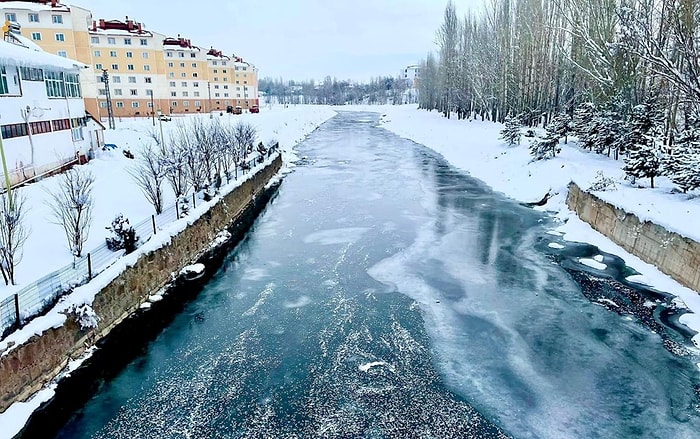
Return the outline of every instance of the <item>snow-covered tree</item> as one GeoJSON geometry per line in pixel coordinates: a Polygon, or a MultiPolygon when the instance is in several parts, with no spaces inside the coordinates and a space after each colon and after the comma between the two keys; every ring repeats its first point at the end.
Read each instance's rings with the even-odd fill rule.
{"type": "Polygon", "coordinates": [[[166,163],[160,151],[154,147],[150,142],[142,146],[136,165],[129,170],[130,175],[141,190],[145,197],[154,208],[156,214],[160,214],[163,210],[163,194],[162,185],[166,175],[166,163]]]}
{"type": "Polygon", "coordinates": [[[565,145],[568,141],[568,134],[570,133],[572,125],[572,118],[568,114],[564,113],[557,113],[551,120],[547,128],[548,131],[559,136],[559,138],[564,138],[565,145]]]}
{"type": "Polygon", "coordinates": [[[500,132],[501,138],[509,145],[519,144],[521,136],[520,125],[518,118],[508,115],[505,119],[504,124],[504,128],[500,132]]]}
{"type": "Polygon", "coordinates": [[[559,137],[555,134],[547,133],[544,137],[533,140],[530,144],[530,152],[533,157],[533,160],[546,160],[554,157],[561,152],[561,148],[559,144],[559,137]]]}
{"type": "Polygon", "coordinates": [[[647,99],[644,103],[634,107],[629,125],[630,129],[626,137],[629,149],[628,155],[625,159],[625,165],[623,169],[626,174],[634,178],[650,178],[651,187],[654,188],[654,178],[661,175],[662,148],[663,144],[662,129],[659,119],[659,113],[653,99],[647,99]]]}
{"type": "Polygon", "coordinates": [[[664,156],[663,163],[663,173],[670,178],[673,183],[677,185],[685,192],[700,188],[700,129],[694,120],[689,122],[677,140],[676,144],[671,148],[669,153],[664,156]]]}
{"type": "Polygon", "coordinates": [[[64,230],[68,243],[68,248],[75,257],[81,257],[84,243],[87,239],[92,218],[91,216],[94,202],[92,191],[95,178],[90,172],[78,167],[73,167],[60,176],[58,187],[53,191],[48,191],[51,202],[50,206],[55,224],[60,225],[64,230]]]}
{"type": "Polygon", "coordinates": [[[591,102],[585,102],[575,109],[572,124],[572,131],[575,133],[579,140],[579,147],[586,149],[593,150],[598,140],[598,125],[596,117],[598,111],[595,105],[591,102]]]}
{"type": "Polygon", "coordinates": [[[26,197],[16,190],[0,195],[0,269],[6,284],[10,284],[15,285],[15,267],[21,262],[23,249],[24,244],[29,235],[29,230],[25,223],[27,210],[26,203],[26,197]]]}

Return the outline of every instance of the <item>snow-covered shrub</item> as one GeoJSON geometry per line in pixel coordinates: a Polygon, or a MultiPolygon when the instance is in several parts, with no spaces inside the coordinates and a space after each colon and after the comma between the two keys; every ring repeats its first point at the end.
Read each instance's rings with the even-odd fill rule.
{"type": "Polygon", "coordinates": [[[70,310],[75,314],[77,323],[80,325],[81,330],[87,330],[91,329],[96,328],[100,320],[99,316],[95,312],[93,308],[88,304],[84,304],[79,306],[75,306],[70,310]]]}
{"type": "Polygon", "coordinates": [[[610,177],[606,177],[602,171],[597,171],[596,175],[592,183],[588,189],[588,191],[600,191],[615,190],[617,187],[617,183],[614,179],[610,177]]]}
{"type": "Polygon", "coordinates": [[[136,248],[138,240],[134,227],[130,225],[129,220],[119,213],[112,222],[111,226],[105,227],[109,230],[109,234],[106,238],[106,244],[108,248],[113,251],[124,249],[127,254],[133,252],[136,248]]]}
{"type": "Polygon", "coordinates": [[[188,215],[190,211],[189,201],[189,197],[183,195],[183,196],[179,197],[178,200],[178,205],[179,209],[178,216],[180,218],[182,218],[188,215]]]}
{"type": "Polygon", "coordinates": [[[538,138],[531,141],[529,149],[534,161],[554,158],[557,154],[561,152],[561,148],[559,145],[559,136],[547,134],[542,138],[538,138]]]}

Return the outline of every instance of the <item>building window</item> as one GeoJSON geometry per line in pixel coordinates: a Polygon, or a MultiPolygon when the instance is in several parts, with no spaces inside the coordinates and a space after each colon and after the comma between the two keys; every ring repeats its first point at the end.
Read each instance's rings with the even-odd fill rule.
{"type": "Polygon", "coordinates": [[[21,95],[21,92],[19,84],[20,82],[18,72],[16,67],[10,67],[0,66],[0,95],[21,95]]]}
{"type": "Polygon", "coordinates": [[[74,141],[80,141],[84,139],[83,134],[83,128],[81,127],[71,128],[72,137],[74,141]]]}
{"type": "Polygon", "coordinates": [[[226,74],[227,72],[226,68],[225,70],[224,68],[222,71],[223,74],[226,74]]]}
{"type": "Polygon", "coordinates": [[[144,38],[140,39],[140,45],[143,46],[147,46],[148,44],[148,40],[144,38]]]}
{"type": "Polygon", "coordinates": [[[184,56],[184,52],[180,52],[178,53],[179,57],[183,58],[184,56]]]}
{"type": "Polygon", "coordinates": [[[196,56],[196,54],[195,53],[191,53],[190,56],[191,58],[195,58],[196,56]]]}
{"type": "Polygon", "coordinates": [[[185,63],[183,62],[181,62],[180,65],[181,68],[184,68],[185,67],[185,63]]]}
{"type": "Polygon", "coordinates": [[[193,82],[193,86],[195,87],[199,87],[199,83],[197,82],[193,82]]]}
{"type": "Polygon", "coordinates": [[[171,97],[176,97],[177,95],[178,94],[174,91],[171,92],[171,97]]]}
{"type": "Polygon", "coordinates": [[[101,52],[98,50],[94,50],[93,55],[95,57],[99,57],[101,56],[101,52]]]}
{"type": "Polygon", "coordinates": [[[99,44],[100,42],[100,41],[99,37],[94,36],[92,37],[91,38],[91,43],[94,44],[99,44]]]}
{"type": "Polygon", "coordinates": [[[70,98],[80,98],[80,81],[77,73],[65,73],[66,83],[66,95],[70,98]]]}
{"type": "Polygon", "coordinates": [[[59,72],[55,71],[44,71],[45,83],[47,95],[49,97],[65,97],[65,88],[63,78],[63,74],[59,72]]]}
{"type": "Polygon", "coordinates": [[[128,78],[128,82],[131,83],[136,83],[136,77],[134,76],[129,76],[128,78]]]}
{"type": "Polygon", "coordinates": [[[171,105],[172,107],[176,107],[177,105],[177,101],[171,101],[171,105]]]}
{"type": "Polygon", "coordinates": [[[109,53],[110,57],[117,57],[117,52],[115,51],[110,51],[109,53]]]}
{"type": "Polygon", "coordinates": [[[60,15],[52,15],[52,23],[57,24],[62,24],[63,22],[62,16],[60,15]]]}
{"type": "Polygon", "coordinates": [[[118,64],[112,64],[111,68],[113,69],[111,70],[118,70],[119,68],[118,64]]]}
{"type": "Polygon", "coordinates": [[[176,82],[174,81],[170,81],[169,84],[170,87],[176,87],[176,82]]]}
{"type": "Polygon", "coordinates": [[[138,95],[137,90],[138,89],[130,89],[130,95],[132,96],[136,96],[138,95]]]}
{"type": "Polygon", "coordinates": [[[112,78],[112,82],[115,83],[121,83],[121,77],[119,76],[113,76],[112,78]]]}
{"type": "Polygon", "coordinates": [[[228,89],[228,85],[224,85],[223,87],[224,89],[228,89]]]}
{"type": "Polygon", "coordinates": [[[129,58],[133,58],[133,52],[129,51],[126,52],[126,57],[129,58]]]}
{"type": "Polygon", "coordinates": [[[41,41],[41,33],[39,32],[32,32],[31,35],[32,40],[37,41],[41,41]]]}
{"type": "Polygon", "coordinates": [[[213,73],[218,73],[218,71],[219,70],[215,69],[214,68],[213,73]]]}
{"type": "Polygon", "coordinates": [[[148,84],[152,83],[152,78],[150,77],[145,77],[144,79],[145,83],[150,83],[148,84]]]}
{"type": "Polygon", "coordinates": [[[120,101],[116,102],[116,107],[118,108],[122,108],[124,107],[124,103],[120,101]]]}
{"type": "Polygon", "coordinates": [[[229,93],[224,93],[224,97],[229,97],[229,93]]]}
{"type": "Polygon", "coordinates": [[[135,101],[132,101],[131,105],[133,109],[134,108],[138,108],[139,106],[139,102],[135,101]]]}
{"type": "Polygon", "coordinates": [[[218,77],[214,77],[214,81],[218,82],[218,77]]]}
{"type": "Polygon", "coordinates": [[[199,101],[195,101],[194,104],[194,106],[198,106],[197,107],[201,106],[201,102],[199,101]]]}
{"type": "Polygon", "coordinates": [[[95,63],[95,69],[97,70],[101,70],[103,69],[103,65],[101,63],[97,63],[96,65],[95,63]]]}
{"type": "Polygon", "coordinates": [[[172,78],[175,76],[174,73],[175,72],[169,72],[169,77],[172,78]]]}
{"type": "Polygon", "coordinates": [[[188,97],[188,93],[189,92],[185,91],[183,93],[182,91],[182,96],[184,97],[188,97]]]}
{"type": "Polygon", "coordinates": [[[114,89],[114,95],[117,96],[121,96],[122,94],[122,89],[114,89]]]}
{"type": "Polygon", "coordinates": [[[124,44],[127,45],[131,45],[132,43],[131,38],[124,38],[124,44]]]}
{"type": "Polygon", "coordinates": [[[146,92],[146,96],[153,96],[153,90],[151,89],[147,89],[146,92]]]}
{"type": "Polygon", "coordinates": [[[117,44],[116,43],[116,39],[113,37],[108,37],[108,44],[113,45],[117,44]]]}
{"type": "Polygon", "coordinates": [[[65,35],[62,33],[56,33],[55,36],[55,40],[60,42],[64,42],[65,40],[65,35]]]}
{"type": "Polygon", "coordinates": [[[101,101],[99,103],[99,107],[102,108],[107,108],[107,102],[101,101]]]}
{"type": "Polygon", "coordinates": [[[144,65],[143,67],[144,71],[150,71],[150,65],[144,65]]]}
{"type": "Polygon", "coordinates": [[[183,106],[187,106],[185,107],[189,106],[189,101],[183,101],[183,106]]]}
{"type": "Polygon", "coordinates": [[[198,77],[198,73],[196,72],[194,72],[193,75],[194,78],[198,77]]]}
{"type": "Polygon", "coordinates": [[[52,120],[51,122],[53,129],[53,131],[59,131],[71,129],[71,124],[69,119],[58,119],[56,120],[52,120]]]}
{"type": "Polygon", "coordinates": [[[147,102],[148,109],[149,108],[153,108],[153,103],[151,102],[147,102]]]}
{"type": "Polygon", "coordinates": [[[26,81],[44,81],[43,70],[38,68],[24,67],[20,67],[21,78],[26,81]]]}
{"type": "Polygon", "coordinates": [[[227,82],[228,79],[225,77],[223,79],[224,82],[227,82]]]}
{"type": "Polygon", "coordinates": [[[220,97],[220,93],[215,93],[215,97],[220,97]]]}
{"type": "Polygon", "coordinates": [[[174,63],[172,62],[168,62],[168,66],[169,68],[173,68],[174,67],[174,63]]]}
{"type": "Polygon", "coordinates": [[[171,57],[173,56],[172,51],[167,51],[166,53],[166,57],[171,57]]]}
{"type": "Polygon", "coordinates": [[[215,59],[212,63],[213,65],[217,65],[217,61],[215,59]]]}
{"type": "Polygon", "coordinates": [[[17,124],[2,125],[1,130],[2,138],[6,139],[25,136],[27,135],[27,123],[19,123],[17,124]]]}
{"type": "Polygon", "coordinates": [[[18,21],[16,19],[16,14],[14,13],[6,13],[5,15],[6,21],[10,21],[14,22],[18,21]]]}
{"type": "Polygon", "coordinates": [[[133,64],[128,64],[127,67],[127,69],[131,71],[135,70],[135,68],[133,64]]]}
{"type": "Polygon", "coordinates": [[[36,122],[31,122],[30,125],[31,130],[32,134],[41,134],[49,132],[51,132],[51,125],[50,121],[40,121],[36,122]]]}
{"type": "Polygon", "coordinates": [[[184,72],[182,72],[181,75],[182,78],[185,78],[186,77],[186,73],[184,72]]]}
{"type": "Polygon", "coordinates": [[[29,22],[36,23],[40,22],[39,21],[39,14],[37,13],[29,13],[28,16],[29,22]]]}
{"type": "Polygon", "coordinates": [[[194,92],[194,97],[199,97],[200,95],[200,93],[198,92],[194,92]]]}
{"type": "Polygon", "coordinates": [[[216,89],[219,89],[219,85],[217,84],[218,85],[214,85],[215,90],[216,89]]]}
{"type": "Polygon", "coordinates": [[[148,59],[149,57],[149,53],[147,52],[142,52],[142,58],[144,59],[148,59]]]}
{"type": "Polygon", "coordinates": [[[193,68],[197,68],[197,63],[192,62],[194,63],[191,64],[193,68]]]}
{"type": "Polygon", "coordinates": [[[184,82],[181,82],[181,86],[183,87],[187,87],[187,83],[188,84],[186,81],[182,81],[184,82]]]}
{"type": "Polygon", "coordinates": [[[58,50],[57,55],[62,57],[67,58],[67,52],[65,51],[59,51],[58,50]]]}

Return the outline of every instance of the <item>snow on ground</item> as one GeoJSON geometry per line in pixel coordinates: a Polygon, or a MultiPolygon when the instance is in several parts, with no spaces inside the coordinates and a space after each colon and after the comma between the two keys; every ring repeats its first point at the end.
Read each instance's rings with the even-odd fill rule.
{"type": "MultiPolygon", "coordinates": [[[[110,225],[116,214],[122,213],[133,225],[151,216],[154,211],[128,173],[129,168],[135,166],[135,161],[125,157],[121,151],[128,150],[137,155],[142,144],[148,141],[149,131],[155,129],[158,135],[158,120],[154,129],[151,119],[142,118],[132,119],[116,120],[117,129],[105,131],[106,143],[116,144],[118,149],[109,151],[99,151],[97,157],[82,168],[89,170],[96,178],[93,191],[95,201],[90,232],[84,247],[86,253],[103,243],[107,235],[105,227],[110,225]]],[[[16,271],[16,279],[19,285],[14,287],[0,286],[0,300],[47,274],[73,262],[63,230],[60,226],[54,223],[51,215],[49,191],[55,190],[60,177],[52,177],[19,189],[26,194],[29,204],[28,225],[31,229],[29,238],[24,247],[24,256],[16,271]]],[[[258,129],[258,139],[266,143],[273,139],[280,142],[281,147],[289,149],[335,113],[327,107],[311,106],[298,106],[287,108],[277,106],[257,114],[232,115],[228,114],[214,116],[231,125],[241,121],[252,123],[258,129]]],[[[175,129],[178,120],[193,116],[173,117],[173,121],[162,123],[166,142],[170,131],[175,129]]],[[[174,203],[174,196],[166,182],[164,188],[167,207],[174,203]]]]}
{"type": "MultiPolygon", "coordinates": [[[[455,118],[447,119],[436,112],[426,112],[410,106],[348,107],[353,110],[383,112],[382,126],[392,132],[426,146],[443,155],[449,162],[488,184],[495,190],[522,202],[537,202],[550,190],[556,194],[542,209],[553,211],[562,224],[553,234],[563,235],[565,240],[591,243],[606,252],[618,255],[642,275],[634,279],[677,296],[693,312],[684,315],[680,320],[694,330],[700,332],[700,294],[679,284],[653,266],[628,253],[579,219],[565,204],[568,183],[573,180],[585,191],[595,179],[598,172],[615,179],[617,184],[614,189],[594,194],[643,220],[652,221],[684,236],[700,242],[700,197],[698,193],[688,194],[677,193],[668,178],[655,179],[656,188],[650,189],[648,179],[638,181],[634,186],[623,179],[622,162],[604,156],[579,149],[574,142],[562,146],[562,153],[552,160],[532,162],[528,147],[528,138],[522,137],[520,145],[509,147],[499,139],[502,125],[487,121],[459,121],[455,118]]],[[[590,265],[600,269],[604,264],[596,260],[589,260],[590,265]]],[[[692,339],[700,347],[700,333],[692,339]]]]}

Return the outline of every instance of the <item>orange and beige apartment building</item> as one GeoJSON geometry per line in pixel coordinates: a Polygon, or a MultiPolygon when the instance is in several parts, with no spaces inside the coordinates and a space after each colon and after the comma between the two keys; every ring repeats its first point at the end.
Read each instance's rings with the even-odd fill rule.
{"type": "Polygon", "coordinates": [[[154,110],[169,114],[220,111],[237,106],[246,109],[259,104],[257,68],[238,57],[225,55],[220,51],[198,47],[179,35],[173,38],[146,29],[143,24],[127,18],[123,21],[117,20],[94,19],[90,11],[80,7],[64,5],[54,0],[9,1],[0,0],[0,6],[5,20],[18,23],[21,27],[21,34],[48,52],[80,61],[92,68],[79,76],[87,111],[99,119],[107,117],[107,86],[108,84],[114,117],[150,116],[154,110]]]}

